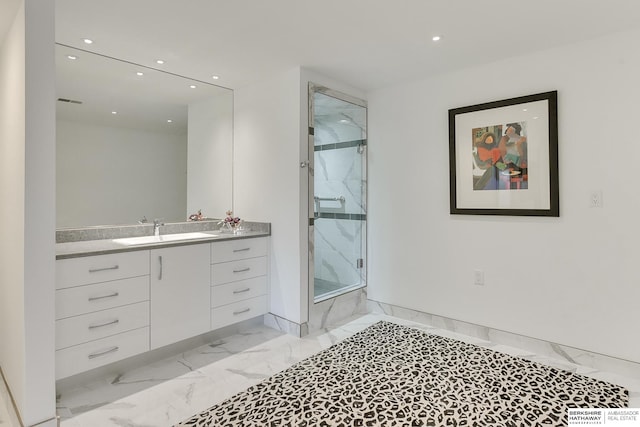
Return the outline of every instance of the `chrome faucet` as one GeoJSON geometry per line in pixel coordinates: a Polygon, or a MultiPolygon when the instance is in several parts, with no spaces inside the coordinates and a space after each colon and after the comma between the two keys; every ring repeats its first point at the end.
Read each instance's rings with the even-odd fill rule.
{"type": "Polygon", "coordinates": [[[160,236],[160,226],[164,226],[165,225],[162,221],[158,219],[154,219],[153,226],[154,224],[154,236],[160,236]]]}

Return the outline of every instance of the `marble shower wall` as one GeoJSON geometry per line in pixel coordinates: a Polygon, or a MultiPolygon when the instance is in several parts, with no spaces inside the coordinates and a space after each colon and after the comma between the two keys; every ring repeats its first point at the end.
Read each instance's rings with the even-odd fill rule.
{"type": "Polygon", "coordinates": [[[333,213],[364,214],[366,210],[364,194],[365,187],[363,161],[363,154],[359,153],[360,140],[352,141],[352,145],[334,149],[332,145],[322,145],[323,149],[316,148],[314,159],[314,177],[315,195],[321,197],[344,197],[346,202],[332,201],[315,201],[316,213],[320,207],[320,212],[333,213]]]}
{"type": "Polygon", "coordinates": [[[319,198],[314,201],[315,218],[314,266],[316,278],[348,286],[359,284],[364,281],[363,269],[357,267],[358,259],[365,257],[363,243],[366,215],[366,170],[364,149],[366,142],[365,126],[366,120],[365,111],[362,107],[354,108],[348,103],[330,102],[315,115],[314,195],[319,198]],[[344,201],[321,200],[325,198],[344,198],[344,201]]]}
{"type": "Polygon", "coordinates": [[[357,268],[357,259],[363,258],[361,245],[362,233],[364,229],[364,221],[320,218],[315,221],[315,232],[314,259],[315,277],[324,280],[349,286],[359,284],[363,281],[362,273],[364,269],[357,268]]]}

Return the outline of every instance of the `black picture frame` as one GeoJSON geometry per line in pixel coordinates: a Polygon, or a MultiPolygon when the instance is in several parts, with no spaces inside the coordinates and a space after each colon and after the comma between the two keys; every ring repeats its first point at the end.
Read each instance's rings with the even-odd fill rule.
{"type": "Polygon", "coordinates": [[[541,93],[457,108],[449,110],[450,209],[450,214],[483,215],[535,216],[559,217],[558,142],[557,91],[541,93]]]}

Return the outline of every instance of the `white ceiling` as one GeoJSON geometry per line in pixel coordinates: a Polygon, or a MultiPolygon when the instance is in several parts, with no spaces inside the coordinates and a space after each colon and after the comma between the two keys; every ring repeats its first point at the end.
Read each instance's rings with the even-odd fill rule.
{"type": "Polygon", "coordinates": [[[597,37],[606,34],[640,27],[640,0],[267,0],[56,0],[56,41],[157,68],[155,59],[165,59],[164,69],[182,75],[212,82],[211,74],[222,76],[216,83],[229,88],[237,88],[258,81],[273,73],[302,66],[344,82],[365,92],[409,80],[597,37]],[[86,36],[96,41],[90,47],[81,42],[86,36]],[[430,39],[434,35],[442,35],[442,40],[436,44],[430,39]]]}

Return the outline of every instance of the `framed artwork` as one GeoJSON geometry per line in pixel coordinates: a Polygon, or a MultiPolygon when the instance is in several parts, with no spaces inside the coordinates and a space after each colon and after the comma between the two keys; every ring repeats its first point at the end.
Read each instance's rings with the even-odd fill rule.
{"type": "Polygon", "coordinates": [[[557,91],[548,92],[463,107],[449,110],[450,214],[544,216],[559,217],[557,91]]]}

